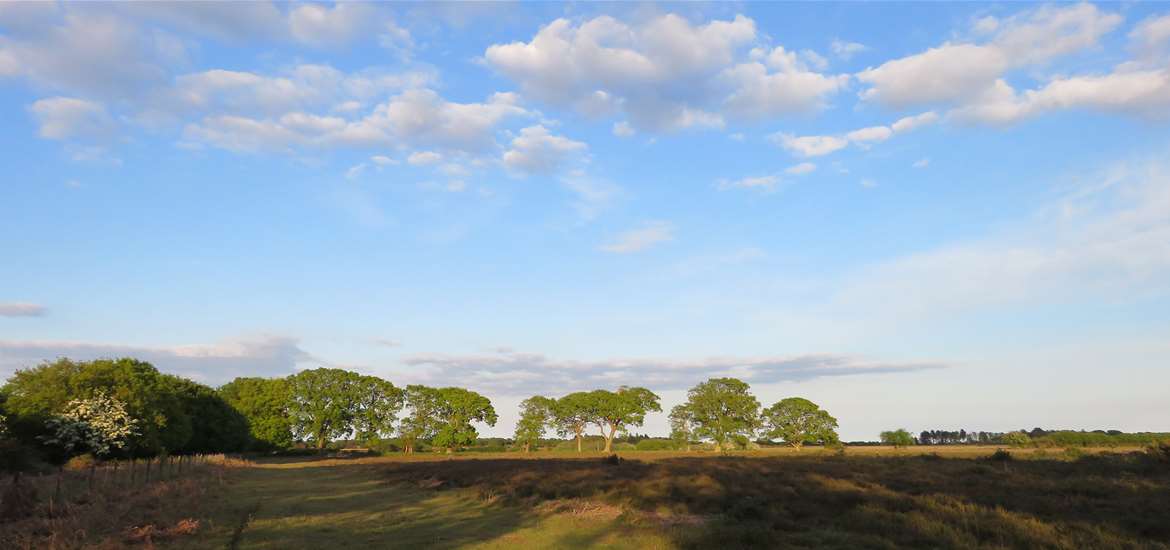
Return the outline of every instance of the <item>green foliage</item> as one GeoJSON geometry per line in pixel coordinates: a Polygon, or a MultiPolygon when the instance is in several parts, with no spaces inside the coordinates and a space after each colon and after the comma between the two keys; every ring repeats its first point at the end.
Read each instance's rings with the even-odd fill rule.
{"type": "Polygon", "coordinates": [[[529,452],[534,444],[538,443],[543,436],[552,418],[552,410],[555,404],[554,400],[541,396],[534,396],[521,402],[521,415],[517,422],[514,437],[516,444],[522,446],[525,452],[529,452]]]}
{"type": "Polygon", "coordinates": [[[746,439],[751,437],[759,426],[759,402],[749,391],[749,384],[734,378],[712,378],[689,389],[687,402],[674,408],[671,413],[672,437],[688,441],[692,438],[713,440],[718,450],[724,450],[734,440],[740,438],[746,439]]]}
{"type": "Polygon", "coordinates": [[[811,401],[797,396],[781,400],[765,410],[763,414],[767,427],[766,436],[771,439],[781,439],[791,446],[799,449],[803,444],[810,443],[831,444],[839,440],[836,430],[838,425],[837,420],[811,401]]]}
{"type": "Polygon", "coordinates": [[[576,439],[578,452],[582,450],[582,440],[586,427],[595,420],[594,403],[590,392],[574,392],[555,400],[552,410],[553,415],[552,424],[557,433],[563,437],[567,437],[571,435],[576,439]]]}
{"type": "Polygon", "coordinates": [[[899,448],[915,445],[914,437],[906,429],[896,429],[898,430],[886,431],[881,432],[880,439],[883,444],[890,445],[899,448]]]}
{"type": "Polygon", "coordinates": [[[639,451],[659,451],[674,450],[678,448],[677,443],[670,439],[665,439],[653,438],[651,439],[644,439],[635,444],[635,449],[639,451]]]}
{"type": "Polygon", "coordinates": [[[1031,444],[1031,438],[1025,433],[1021,431],[1017,431],[1004,434],[1001,439],[1003,443],[1015,447],[1022,447],[1031,444]]]}
{"type": "Polygon", "coordinates": [[[227,416],[227,409],[211,402],[215,399],[207,388],[184,379],[161,373],[149,363],[129,358],[79,362],[63,359],[44,363],[34,368],[18,370],[0,391],[5,397],[5,406],[8,413],[18,419],[12,423],[14,435],[28,444],[52,435],[46,422],[63,410],[70,401],[89,399],[100,391],[124,404],[126,412],[137,421],[137,433],[127,441],[125,452],[136,455],[154,455],[164,450],[181,451],[194,444],[202,448],[213,447],[217,450],[232,450],[219,447],[240,440],[241,422],[224,424],[225,417],[209,414],[210,406],[227,416]]]}
{"type": "Polygon", "coordinates": [[[1046,431],[1041,434],[1032,434],[1032,441],[1036,446],[1055,447],[1069,447],[1073,446],[1090,447],[1145,446],[1162,439],[1170,438],[1170,434],[1164,433],[1131,433],[1095,431],[1081,431],[1062,430],[1058,431],[1046,431]]]}
{"type": "Polygon", "coordinates": [[[618,431],[625,430],[633,426],[642,426],[647,412],[661,412],[660,397],[644,387],[621,387],[615,392],[604,390],[596,390],[588,393],[590,415],[593,423],[597,425],[606,441],[604,452],[611,452],[613,448],[613,440],[618,431]]]}
{"type": "Polygon", "coordinates": [[[324,449],[328,442],[355,433],[362,439],[391,433],[395,416],[402,404],[402,393],[390,383],[373,376],[365,376],[341,369],[319,368],[301,372],[288,378],[288,411],[294,433],[298,439],[314,442],[318,449],[324,449]]]}
{"type": "Polygon", "coordinates": [[[433,438],[438,429],[439,424],[437,416],[440,405],[440,396],[437,389],[419,385],[410,385],[405,388],[404,397],[405,403],[410,412],[400,421],[399,432],[403,445],[403,451],[407,453],[413,453],[420,442],[433,438]]]}
{"type": "Polygon", "coordinates": [[[436,412],[440,423],[432,442],[436,446],[451,452],[460,447],[472,444],[477,440],[478,433],[472,422],[482,422],[494,427],[498,417],[488,398],[470,390],[454,387],[437,389],[438,405],[436,412]]]}
{"type": "Polygon", "coordinates": [[[219,388],[218,393],[230,406],[243,415],[248,424],[252,441],[252,448],[259,450],[277,450],[291,447],[293,443],[292,424],[287,412],[289,397],[289,389],[287,379],[281,378],[239,377],[219,388]]]}

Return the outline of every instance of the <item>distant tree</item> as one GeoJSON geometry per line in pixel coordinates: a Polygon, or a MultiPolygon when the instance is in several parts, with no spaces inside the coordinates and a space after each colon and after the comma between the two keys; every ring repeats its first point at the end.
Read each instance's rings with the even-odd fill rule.
{"type": "Polygon", "coordinates": [[[593,421],[598,427],[605,442],[604,452],[612,453],[614,437],[619,430],[624,430],[632,426],[642,426],[647,412],[660,412],[659,396],[647,389],[639,387],[621,387],[615,392],[604,390],[596,390],[589,393],[590,397],[593,421]]]}
{"type": "Polygon", "coordinates": [[[365,376],[340,369],[320,368],[302,371],[288,378],[289,401],[288,410],[294,432],[300,439],[313,441],[319,449],[323,449],[329,441],[354,434],[364,439],[391,432],[396,412],[401,407],[402,393],[390,383],[372,376],[365,376]]]}
{"type": "Polygon", "coordinates": [[[549,398],[541,396],[534,396],[521,402],[521,413],[516,425],[514,439],[517,444],[522,445],[525,453],[530,452],[532,445],[541,439],[552,418],[552,411],[555,401],[549,398]]]}
{"type": "Polygon", "coordinates": [[[670,437],[676,448],[683,449],[690,452],[690,442],[695,438],[693,426],[691,424],[691,416],[689,411],[685,405],[680,404],[675,406],[671,411],[669,418],[671,430],[670,437]]]}
{"type": "Polygon", "coordinates": [[[286,378],[239,377],[219,388],[218,392],[223,399],[247,419],[253,446],[259,450],[285,449],[291,446],[293,441],[292,424],[287,409],[289,401],[289,386],[286,378]]]}
{"type": "Polygon", "coordinates": [[[1001,439],[1002,443],[1016,447],[1022,447],[1031,444],[1032,440],[1030,436],[1022,431],[1016,431],[1004,434],[1001,439]]]}
{"type": "Polygon", "coordinates": [[[404,399],[409,412],[400,422],[399,433],[403,443],[403,452],[407,454],[413,454],[419,442],[429,440],[434,437],[439,425],[438,413],[440,405],[440,397],[437,389],[419,385],[408,385],[405,390],[404,399]]]}
{"type": "Polygon", "coordinates": [[[749,391],[749,384],[734,378],[712,378],[689,389],[687,402],[673,409],[671,415],[672,424],[689,426],[691,434],[697,439],[711,439],[720,451],[726,450],[729,442],[734,439],[748,439],[759,426],[759,402],[749,391]]]}
{"type": "Polygon", "coordinates": [[[249,447],[251,438],[247,418],[240,412],[234,408],[218,393],[210,387],[172,375],[163,375],[163,382],[167,387],[169,393],[176,396],[183,410],[190,419],[191,436],[181,445],[167,450],[171,454],[233,452],[245,450],[249,447]]]}
{"type": "Polygon", "coordinates": [[[433,439],[434,445],[445,448],[448,454],[460,447],[471,445],[477,440],[478,433],[472,422],[481,422],[494,427],[498,417],[488,398],[470,390],[454,387],[437,389],[438,403],[437,416],[440,422],[437,433],[433,439]]]}
{"type": "Polygon", "coordinates": [[[915,443],[912,435],[906,429],[896,429],[898,430],[886,431],[881,432],[880,439],[883,444],[894,446],[896,448],[911,446],[915,443]]]}
{"type": "Polygon", "coordinates": [[[836,430],[838,425],[837,420],[811,401],[797,396],[781,400],[765,410],[763,414],[767,427],[766,436],[771,439],[781,439],[791,446],[799,449],[806,443],[832,444],[839,440],[836,430]]]}
{"type": "Polygon", "coordinates": [[[553,426],[561,437],[573,436],[576,440],[577,452],[582,452],[582,441],[585,431],[589,424],[594,422],[596,417],[593,397],[587,392],[575,392],[564,396],[556,400],[552,407],[553,417],[553,426]]]}
{"type": "Polygon", "coordinates": [[[392,434],[397,414],[403,407],[404,392],[388,381],[374,376],[359,376],[356,380],[354,389],[357,402],[357,410],[354,420],[354,435],[357,440],[366,444],[378,441],[392,434]]]}

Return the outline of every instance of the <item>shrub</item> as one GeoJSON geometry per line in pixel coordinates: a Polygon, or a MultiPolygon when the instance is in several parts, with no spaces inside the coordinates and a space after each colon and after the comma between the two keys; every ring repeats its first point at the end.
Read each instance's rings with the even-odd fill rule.
{"type": "Polygon", "coordinates": [[[676,445],[674,441],[666,439],[645,439],[638,442],[635,446],[636,450],[643,451],[662,451],[675,449],[676,445]]]}
{"type": "Polygon", "coordinates": [[[1162,440],[1150,444],[1146,451],[1148,455],[1157,461],[1170,464],[1170,440],[1162,440]]]}
{"type": "Polygon", "coordinates": [[[1012,461],[1014,458],[1012,454],[1008,451],[1004,449],[997,449],[996,451],[987,457],[987,460],[998,462],[1005,462],[1012,461]]]}

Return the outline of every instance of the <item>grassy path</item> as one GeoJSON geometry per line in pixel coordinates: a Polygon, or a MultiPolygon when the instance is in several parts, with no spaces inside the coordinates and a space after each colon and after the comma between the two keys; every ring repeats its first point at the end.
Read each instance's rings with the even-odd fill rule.
{"type": "Polygon", "coordinates": [[[673,548],[668,538],[650,527],[631,525],[615,514],[591,514],[543,513],[486,502],[467,490],[432,491],[402,484],[388,485],[377,465],[305,462],[261,465],[238,469],[222,492],[213,496],[212,513],[197,536],[172,541],[171,547],[186,548],[290,549],[301,548],[527,548],[673,548]]]}

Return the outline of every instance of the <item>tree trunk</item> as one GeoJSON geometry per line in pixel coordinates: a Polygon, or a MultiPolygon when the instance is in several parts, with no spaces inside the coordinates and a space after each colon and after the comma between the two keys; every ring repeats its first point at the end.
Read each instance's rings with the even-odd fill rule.
{"type": "Polygon", "coordinates": [[[524,445],[524,453],[526,453],[526,454],[530,452],[531,443],[530,442],[526,442],[524,445]]]}
{"type": "Polygon", "coordinates": [[[616,433],[617,428],[616,425],[611,425],[607,436],[603,430],[602,434],[605,439],[604,453],[612,453],[612,443],[616,433]]]}
{"type": "Polygon", "coordinates": [[[581,432],[576,432],[576,436],[577,450],[578,453],[582,452],[582,436],[581,432]]]}

